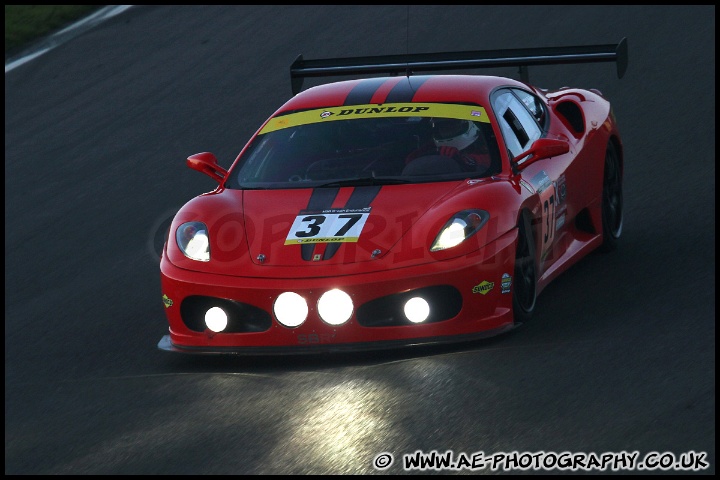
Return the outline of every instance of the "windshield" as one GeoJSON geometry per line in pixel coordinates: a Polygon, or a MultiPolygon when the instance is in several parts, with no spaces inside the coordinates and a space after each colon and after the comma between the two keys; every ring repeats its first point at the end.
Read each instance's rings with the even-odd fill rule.
{"type": "Polygon", "coordinates": [[[411,103],[338,107],[296,112],[272,118],[253,140],[230,172],[226,188],[275,189],[377,184],[416,183],[485,177],[500,172],[500,160],[498,146],[485,110],[479,106],[452,104],[421,104],[411,103]]]}

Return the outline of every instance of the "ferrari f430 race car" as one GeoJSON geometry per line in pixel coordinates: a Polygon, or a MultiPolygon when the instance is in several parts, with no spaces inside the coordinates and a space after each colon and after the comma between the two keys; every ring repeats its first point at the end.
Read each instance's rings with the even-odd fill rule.
{"type": "Polygon", "coordinates": [[[619,44],[307,60],[299,56],[290,69],[293,94],[252,136],[227,171],[211,152],[190,155],[186,164],[218,181],[217,189],[189,200],[174,216],[160,262],[161,288],[169,329],[157,346],[164,350],[192,353],[271,354],[359,350],[469,340],[505,332],[531,319],[538,294],[557,276],[594,250],[615,250],[623,225],[623,145],[609,101],[596,89],[566,88],[546,91],[528,83],[528,66],[588,62],[614,62],[621,78],[627,66],[627,42],[623,39],[619,44]],[[439,73],[446,70],[518,66],[522,80],[494,76],[439,73]],[[337,75],[360,77],[316,86],[302,91],[303,79],[337,75]]]}

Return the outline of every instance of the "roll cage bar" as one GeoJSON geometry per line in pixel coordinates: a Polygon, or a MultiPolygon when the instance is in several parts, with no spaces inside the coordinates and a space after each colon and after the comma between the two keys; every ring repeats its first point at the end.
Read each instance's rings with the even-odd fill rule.
{"type": "Polygon", "coordinates": [[[541,65],[610,62],[616,62],[618,78],[622,78],[628,66],[628,54],[627,39],[623,38],[616,44],[558,47],[469,51],[390,55],[323,59],[306,59],[300,54],[290,67],[291,83],[293,96],[301,91],[304,78],[346,75],[383,73],[393,75],[403,74],[410,76],[416,72],[474,68],[484,68],[518,66],[521,79],[525,84],[529,82],[528,66],[541,65]]]}

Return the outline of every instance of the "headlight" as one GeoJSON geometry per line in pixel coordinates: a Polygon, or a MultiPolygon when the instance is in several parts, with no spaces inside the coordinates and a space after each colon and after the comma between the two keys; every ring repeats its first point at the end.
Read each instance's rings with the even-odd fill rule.
{"type": "Polygon", "coordinates": [[[205,224],[200,222],[188,222],[183,224],[177,229],[176,236],[177,245],[184,254],[189,258],[198,261],[206,262],[210,260],[209,239],[208,230],[205,224]]]}
{"type": "Polygon", "coordinates": [[[454,215],[443,227],[430,248],[431,251],[437,251],[447,249],[456,246],[474,234],[483,227],[490,217],[489,213],[483,210],[464,210],[454,215]]]}

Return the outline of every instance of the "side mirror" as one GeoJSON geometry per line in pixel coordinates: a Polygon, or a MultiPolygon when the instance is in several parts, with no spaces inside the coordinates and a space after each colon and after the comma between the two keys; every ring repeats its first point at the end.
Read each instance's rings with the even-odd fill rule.
{"type": "Polygon", "coordinates": [[[208,175],[219,183],[223,181],[228,172],[218,165],[217,158],[211,152],[203,152],[188,157],[186,163],[188,167],[192,169],[208,175]]]}
{"type": "Polygon", "coordinates": [[[513,158],[511,162],[518,171],[522,170],[533,163],[539,160],[564,154],[570,152],[570,146],[566,141],[557,139],[542,138],[535,141],[528,150],[513,158]]]}

